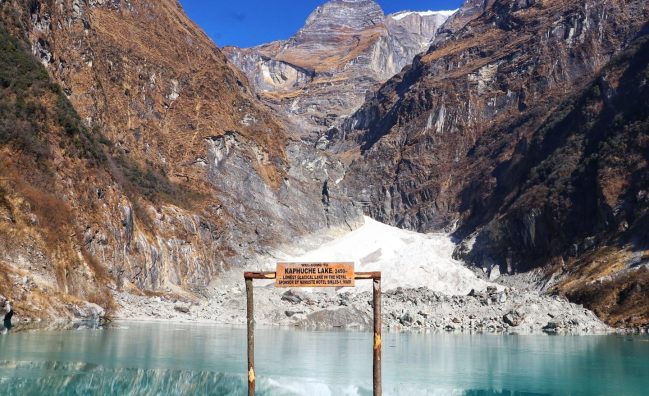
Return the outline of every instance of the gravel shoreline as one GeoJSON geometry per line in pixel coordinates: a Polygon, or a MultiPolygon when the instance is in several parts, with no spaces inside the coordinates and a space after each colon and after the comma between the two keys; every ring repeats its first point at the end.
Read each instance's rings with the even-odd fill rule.
{"type": "MultiPolygon", "coordinates": [[[[430,329],[442,331],[458,331],[529,334],[533,333],[564,334],[603,334],[617,331],[605,324],[586,308],[569,302],[564,297],[543,295],[538,292],[500,287],[489,287],[483,291],[475,291],[463,296],[448,296],[422,287],[414,289],[399,288],[382,292],[383,325],[388,329],[403,331],[430,329]]],[[[255,319],[258,325],[275,325],[314,329],[348,328],[367,329],[372,325],[372,300],[370,292],[351,293],[347,292],[338,293],[332,290],[312,291],[277,289],[271,285],[254,287],[255,319]]],[[[207,299],[192,301],[180,298],[134,296],[129,294],[115,294],[121,308],[114,319],[133,320],[160,320],[174,322],[205,322],[228,325],[245,325],[246,312],[244,288],[236,286],[224,291],[214,291],[214,295],[207,299]]]]}

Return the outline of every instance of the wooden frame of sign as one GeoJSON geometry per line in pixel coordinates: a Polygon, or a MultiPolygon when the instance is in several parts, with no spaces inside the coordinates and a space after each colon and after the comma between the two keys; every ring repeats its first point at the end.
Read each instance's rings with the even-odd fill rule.
{"type": "Polygon", "coordinates": [[[244,277],[246,285],[247,305],[247,340],[248,362],[248,396],[255,395],[256,375],[254,365],[254,320],[253,279],[275,280],[276,287],[281,288],[314,287],[355,287],[355,280],[373,280],[374,335],[373,346],[373,395],[378,396],[382,395],[381,383],[381,272],[354,272],[354,263],[335,262],[337,263],[278,263],[276,272],[245,272],[244,277]]]}

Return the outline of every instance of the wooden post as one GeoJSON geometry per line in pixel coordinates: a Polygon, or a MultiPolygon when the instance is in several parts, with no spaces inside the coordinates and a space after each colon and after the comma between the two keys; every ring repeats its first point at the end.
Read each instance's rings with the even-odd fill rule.
{"type": "Polygon", "coordinates": [[[382,396],[381,379],[381,361],[382,347],[381,330],[382,326],[381,315],[381,278],[379,273],[378,277],[373,277],[373,289],[374,327],[373,361],[373,392],[374,396],[382,396]]]}
{"type": "Polygon", "coordinates": [[[255,383],[254,356],[254,326],[253,283],[252,278],[245,278],[247,299],[247,341],[248,363],[248,396],[255,396],[255,383]]]}

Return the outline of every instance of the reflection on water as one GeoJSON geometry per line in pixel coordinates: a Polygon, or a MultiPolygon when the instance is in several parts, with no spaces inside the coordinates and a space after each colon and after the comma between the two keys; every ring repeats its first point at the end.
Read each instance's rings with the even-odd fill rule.
{"type": "Polygon", "coordinates": [[[55,362],[35,363],[17,362],[19,363],[0,362],[0,371],[6,372],[13,371],[10,378],[0,378],[0,389],[2,394],[31,395],[57,394],[74,395],[106,394],[123,395],[133,394],[144,395],[177,394],[206,395],[240,395],[245,393],[245,385],[242,378],[218,373],[173,370],[107,369],[101,366],[83,363],[63,363],[55,362]]]}
{"type": "MultiPolygon", "coordinates": [[[[47,394],[182,395],[187,394],[240,395],[245,393],[246,350],[245,329],[197,325],[177,325],[129,323],[119,328],[21,333],[0,336],[0,394],[33,395],[47,394]]],[[[387,333],[384,338],[384,394],[389,395],[550,395],[561,394],[584,395],[642,395],[649,387],[649,337],[600,336],[570,337],[387,333]]],[[[371,334],[359,332],[316,332],[285,329],[258,329],[256,333],[258,387],[260,395],[371,395],[371,334]]]]}

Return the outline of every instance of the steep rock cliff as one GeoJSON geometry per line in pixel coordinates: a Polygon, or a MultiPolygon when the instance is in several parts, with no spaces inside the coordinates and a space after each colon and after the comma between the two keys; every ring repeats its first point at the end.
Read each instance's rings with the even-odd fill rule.
{"type": "Polygon", "coordinates": [[[362,201],[369,203],[367,211],[374,217],[406,228],[423,229],[445,228],[458,218],[455,203],[457,179],[466,172],[466,156],[484,132],[525,112],[532,105],[560,99],[572,93],[634,39],[643,24],[646,8],[643,2],[620,3],[616,1],[592,2],[565,1],[561,2],[529,1],[523,8],[520,2],[502,0],[496,2],[478,18],[470,22],[450,39],[431,47],[427,54],[417,57],[412,65],[386,83],[346,122],[344,130],[346,137],[336,150],[344,152],[360,145],[363,157],[352,165],[352,171],[367,176],[363,179],[351,175],[347,179],[362,201]]]}
{"type": "Polygon", "coordinates": [[[9,215],[1,217],[0,261],[9,276],[1,293],[18,300],[16,307],[22,312],[37,312],[46,317],[47,309],[30,309],[31,296],[22,285],[37,285],[28,289],[53,290],[80,300],[92,300],[110,309],[110,289],[142,293],[200,293],[225,269],[242,265],[271,248],[311,232],[337,227],[352,228],[361,218],[332,181],[341,178],[342,168],[338,162],[287,137],[281,124],[255,99],[246,81],[198,27],[188,20],[177,1],[115,0],[31,0],[0,3],[3,27],[18,41],[12,46],[30,51],[61,91],[52,98],[34,96],[47,114],[57,102],[70,103],[58,126],[48,121],[37,128],[45,154],[29,152],[3,139],[2,202],[9,215]],[[74,154],[86,150],[90,159],[74,154]],[[70,149],[64,139],[69,140],[76,151],[70,149]]]}
{"type": "Polygon", "coordinates": [[[536,107],[504,128],[490,131],[480,138],[470,156],[476,166],[467,174],[460,202],[464,218],[463,224],[456,234],[461,238],[477,228],[459,254],[470,262],[499,264],[501,271],[518,272],[547,264],[548,277],[542,280],[554,291],[566,293],[575,301],[586,305],[613,325],[630,327],[649,323],[649,218],[649,30],[582,89],[554,108],[536,107]]]}
{"type": "MultiPolygon", "coordinates": [[[[633,194],[629,180],[635,172],[619,173],[603,164],[595,165],[591,158],[604,155],[594,141],[605,143],[609,137],[590,138],[590,133],[553,119],[568,99],[580,94],[600,71],[638,38],[649,20],[649,6],[643,1],[589,1],[498,0],[492,1],[469,1],[440,30],[440,35],[429,51],[375,92],[345,124],[343,131],[345,138],[336,148],[344,157],[354,157],[360,145],[360,157],[353,162],[344,182],[373,218],[407,228],[422,230],[445,229],[455,231],[458,238],[466,240],[458,254],[482,267],[498,266],[504,272],[519,272],[543,266],[549,278],[542,281],[547,288],[563,279],[559,289],[582,302],[601,304],[581,287],[589,279],[576,269],[600,260],[586,252],[611,242],[605,231],[625,223],[630,229],[643,214],[643,205],[629,205],[629,212],[619,209],[618,194],[633,194]],[[538,154],[537,143],[548,149],[549,144],[562,155],[538,154]],[[548,139],[542,131],[545,123],[558,124],[548,139]],[[546,185],[556,178],[566,185],[546,185]],[[620,223],[611,221],[613,214],[621,215],[620,223]],[[589,140],[581,146],[572,141],[589,140]],[[555,177],[560,167],[563,177],[555,177]]],[[[623,310],[609,317],[620,305],[611,301],[597,312],[614,324],[634,316],[623,310]]],[[[602,261],[597,274],[610,275],[626,268],[609,259],[602,261]]],[[[620,138],[630,146],[644,139],[631,133],[620,138]]],[[[637,150],[619,147],[609,157],[631,155],[637,150]]],[[[613,125],[603,123],[598,133],[616,135],[613,125]]],[[[614,98],[609,88],[602,87],[606,100],[614,98]]],[[[628,323],[646,322],[646,310],[637,319],[628,323]]],[[[582,119],[587,123],[597,119],[596,115],[582,119]]],[[[621,120],[628,128],[636,121],[621,120]]],[[[636,227],[633,235],[644,235],[636,227]]],[[[633,281],[619,282],[626,287],[633,281]]],[[[618,256],[619,262],[631,262],[618,256]]]]}

